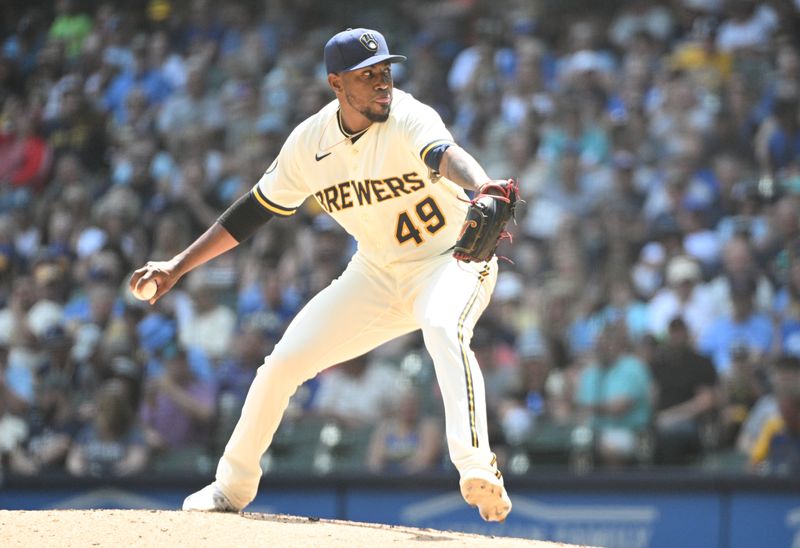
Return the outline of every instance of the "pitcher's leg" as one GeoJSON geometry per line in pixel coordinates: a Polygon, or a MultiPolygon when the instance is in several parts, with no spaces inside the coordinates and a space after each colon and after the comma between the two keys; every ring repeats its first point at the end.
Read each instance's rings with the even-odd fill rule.
{"type": "Polygon", "coordinates": [[[414,311],[421,325],[426,346],[432,357],[444,403],[448,446],[451,458],[461,475],[477,470],[493,475],[496,470],[488,440],[485,393],[482,374],[470,346],[474,325],[487,305],[495,283],[497,267],[495,262],[479,265],[449,261],[436,270],[417,300],[414,311]]]}
{"type": "Polygon", "coordinates": [[[291,397],[300,385],[323,369],[363,354],[383,343],[415,328],[390,308],[390,298],[383,286],[366,272],[349,268],[343,275],[311,300],[290,324],[281,340],[259,369],[246,398],[241,415],[217,467],[216,482],[235,507],[243,508],[255,497],[261,475],[260,460],[271,441],[291,397]]]}
{"type": "Polygon", "coordinates": [[[484,385],[482,374],[470,346],[474,325],[487,305],[496,279],[497,268],[496,261],[482,265],[466,264],[448,261],[426,278],[425,287],[416,301],[414,311],[421,324],[426,345],[432,357],[444,402],[447,438],[451,459],[460,473],[460,491],[467,503],[478,508],[482,518],[488,521],[504,521],[511,510],[512,504],[506,492],[502,476],[497,469],[495,456],[489,448],[484,385]]]}

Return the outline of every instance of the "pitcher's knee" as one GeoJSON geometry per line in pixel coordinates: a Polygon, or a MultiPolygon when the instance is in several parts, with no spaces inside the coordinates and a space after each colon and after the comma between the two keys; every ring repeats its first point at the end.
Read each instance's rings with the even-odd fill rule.
{"type": "Polygon", "coordinates": [[[433,343],[440,346],[461,345],[468,346],[472,334],[471,329],[461,326],[456,321],[451,324],[438,323],[426,326],[423,330],[423,335],[426,343],[433,343]]]}
{"type": "Polygon", "coordinates": [[[282,358],[276,355],[266,356],[263,364],[257,369],[257,377],[267,378],[272,383],[276,383],[289,384],[296,388],[310,378],[305,374],[302,367],[298,367],[298,365],[295,361],[282,358]]]}

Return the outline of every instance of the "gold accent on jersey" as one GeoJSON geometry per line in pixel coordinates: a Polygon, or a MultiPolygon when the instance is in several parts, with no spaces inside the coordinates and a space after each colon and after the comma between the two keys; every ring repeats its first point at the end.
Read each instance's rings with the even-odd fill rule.
{"type": "Polygon", "coordinates": [[[446,143],[453,144],[452,140],[444,139],[438,139],[433,141],[424,147],[420,152],[420,158],[425,162],[426,157],[429,152],[435,147],[446,143]]]}
{"type": "Polygon", "coordinates": [[[253,193],[260,204],[266,209],[272,213],[284,217],[293,215],[296,211],[296,209],[291,209],[280,206],[271,201],[264,196],[257,184],[253,189],[253,193]]]}

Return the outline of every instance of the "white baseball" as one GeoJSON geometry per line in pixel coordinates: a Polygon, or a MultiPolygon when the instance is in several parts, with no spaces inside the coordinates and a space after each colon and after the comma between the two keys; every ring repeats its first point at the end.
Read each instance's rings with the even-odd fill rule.
{"type": "Polygon", "coordinates": [[[133,295],[138,299],[144,301],[148,301],[156,294],[158,287],[157,282],[152,279],[136,286],[133,291],[133,295]]]}

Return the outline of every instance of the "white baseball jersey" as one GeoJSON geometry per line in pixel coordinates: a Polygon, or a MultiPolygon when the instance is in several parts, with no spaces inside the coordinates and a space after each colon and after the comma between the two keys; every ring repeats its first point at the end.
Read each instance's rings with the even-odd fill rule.
{"type": "Polygon", "coordinates": [[[290,134],[278,157],[255,186],[255,194],[261,204],[276,215],[290,215],[311,195],[358,243],[359,252],[377,264],[417,261],[447,252],[455,242],[467,211],[466,196],[462,188],[447,179],[436,177],[424,162],[425,154],[438,145],[454,141],[436,111],[406,93],[395,88],[389,119],[383,123],[373,123],[354,143],[348,138],[339,118],[338,101],[333,101],[301,124],[290,134]]]}

